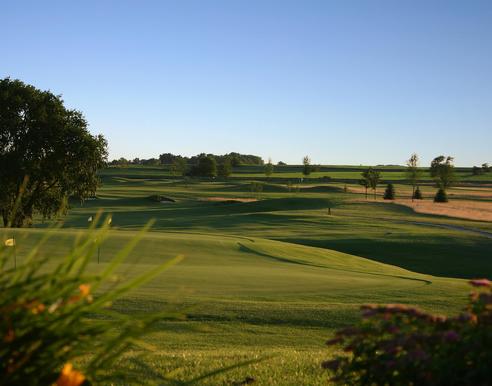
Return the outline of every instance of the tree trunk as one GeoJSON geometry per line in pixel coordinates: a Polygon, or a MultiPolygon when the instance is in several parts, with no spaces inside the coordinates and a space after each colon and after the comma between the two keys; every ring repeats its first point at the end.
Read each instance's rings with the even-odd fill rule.
{"type": "Polygon", "coordinates": [[[413,203],[414,200],[415,190],[415,185],[412,185],[412,199],[411,197],[413,203]]]}
{"type": "Polygon", "coordinates": [[[7,211],[2,211],[2,216],[4,227],[7,227],[8,225],[8,216],[7,211]]]}

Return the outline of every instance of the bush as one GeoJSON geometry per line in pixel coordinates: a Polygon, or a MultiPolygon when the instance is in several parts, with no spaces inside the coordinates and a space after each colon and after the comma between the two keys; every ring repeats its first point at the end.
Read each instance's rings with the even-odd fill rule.
{"type": "Polygon", "coordinates": [[[161,195],[155,194],[157,195],[153,195],[149,196],[149,199],[152,201],[161,203],[162,202],[171,202],[173,203],[177,201],[173,199],[172,198],[161,195]]]}
{"type": "Polygon", "coordinates": [[[340,356],[333,360],[325,362],[321,365],[335,374],[333,380],[341,384],[356,385],[473,385],[489,385],[492,377],[492,282],[484,279],[469,282],[479,290],[471,294],[469,305],[460,315],[450,318],[428,314],[420,310],[403,305],[367,305],[362,307],[364,319],[357,325],[340,331],[327,344],[342,344],[345,351],[354,354],[350,356],[340,356]]]}
{"type": "Polygon", "coordinates": [[[383,198],[386,200],[394,200],[395,198],[395,191],[394,187],[392,183],[389,183],[387,186],[386,190],[385,190],[383,198]]]}
{"type": "MultiPolygon", "coordinates": [[[[125,283],[114,280],[115,271],[128,253],[136,244],[141,236],[130,241],[115,258],[96,274],[86,273],[86,267],[107,235],[109,225],[100,230],[91,229],[85,239],[79,239],[71,254],[49,269],[45,265],[51,258],[38,256],[36,252],[42,244],[37,246],[21,265],[10,268],[13,240],[2,242],[0,252],[0,343],[0,384],[17,385],[79,385],[98,381],[109,385],[118,374],[111,370],[111,364],[141,335],[147,332],[155,323],[168,315],[160,314],[144,318],[121,314],[111,309],[112,302],[136,286],[154,277],[177,259],[166,262],[157,269],[125,283]],[[87,360],[85,365],[73,365],[82,357],[87,360]],[[102,285],[105,289],[100,291],[102,285]]],[[[98,217],[92,222],[97,223],[98,217]]]]}
{"type": "Polygon", "coordinates": [[[443,203],[448,202],[447,194],[445,190],[441,188],[437,191],[437,192],[434,198],[434,202],[443,203]]]}
{"type": "Polygon", "coordinates": [[[418,186],[415,190],[412,198],[414,199],[421,200],[423,199],[423,196],[421,191],[419,187],[418,186]]]}

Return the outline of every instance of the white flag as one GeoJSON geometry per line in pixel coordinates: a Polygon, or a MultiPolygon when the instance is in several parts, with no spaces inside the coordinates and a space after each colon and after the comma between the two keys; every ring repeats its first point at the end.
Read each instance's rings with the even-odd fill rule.
{"type": "Polygon", "coordinates": [[[15,240],[16,239],[13,238],[5,240],[5,246],[10,247],[16,246],[15,245],[15,240]]]}
{"type": "Polygon", "coordinates": [[[91,215],[88,219],[88,222],[92,222],[93,221],[93,217],[91,215]]]}

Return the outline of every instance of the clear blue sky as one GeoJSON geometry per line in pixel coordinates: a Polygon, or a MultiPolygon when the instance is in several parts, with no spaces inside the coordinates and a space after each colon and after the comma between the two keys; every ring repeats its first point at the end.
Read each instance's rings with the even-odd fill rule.
{"type": "Polygon", "coordinates": [[[454,155],[459,166],[492,162],[492,1],[370,0],[364,1],[254,0],[96,1],[3,1],[0,7],[0,28],[1,34],[0,77],[10,76],[62,95],[67,105],[82,110],[95,133],[103,133],[109,141],[110,157],[147,158],[168,152],[190,155],[202,152],[223,153],[233,151],[256,154],[291,163],[299,163],[307,153],[316,164],[379,164],[402,163],[415,151],[426,164],[438,154],[454,155]]]}

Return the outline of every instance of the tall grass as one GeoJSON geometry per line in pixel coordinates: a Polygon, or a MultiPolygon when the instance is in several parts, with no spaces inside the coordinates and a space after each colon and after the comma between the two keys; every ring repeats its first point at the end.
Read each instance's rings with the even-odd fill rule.
{"type": "Polygon", "coordinates": [[[66,385],[75,386],[85,383],[107,383],[122,376],[114,371],[108,371],[112,363],[131,346],[140,344],[139,338],[146,333],[160,320],[178,315],[161,313],[143,316],[125,315],[112,310],[112,302],[132,289],[148,281],[181,260],[180,256],[171,259],[146,273],[126,282],[118,280],[117,269],[136,245],[150,224],[124,246],[114,258],[101,272],[88,273],[87,266],[108,234],[109,226],[107,218],[99,228],[96,224],[102,219],[99,214],[93,222],[91,228],[77,239],[72,251],[51,269],[46,268],[50,257],[41,257],[40,252],[50,233],[35,246],[21,264],[14,267],[9,260],[13,258],[13,244],[2,242],[0,255],[0,383],[11,385],[66,385]]]}

